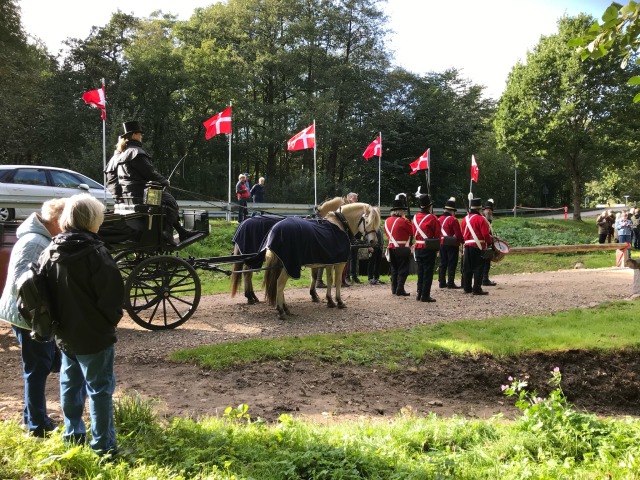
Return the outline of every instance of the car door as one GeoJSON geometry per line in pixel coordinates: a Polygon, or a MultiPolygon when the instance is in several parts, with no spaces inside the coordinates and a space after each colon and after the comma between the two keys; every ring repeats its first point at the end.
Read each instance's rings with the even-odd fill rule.
{"type": "Polygon", "coordinates": [[[106,190],[106,199],[111,199],[111,195],[103,186],[91,179],[79,173],[59,170],[50,170],[51,182],[54,186],[56,190],[56,195],[62,197],[68,197],[80,193],[89,193],[102,201],[105,197],[106,190]]]}

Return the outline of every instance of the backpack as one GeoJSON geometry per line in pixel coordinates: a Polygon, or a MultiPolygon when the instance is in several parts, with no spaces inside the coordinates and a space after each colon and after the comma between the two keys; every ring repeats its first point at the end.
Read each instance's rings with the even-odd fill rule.
{"type": "Polygon", "coordinates": [[[42,342],[49,342],[53,340],[59,324],[52,314],[49,290],[47,283],[47,275],[45,270],[37,265],[30,263],[28,269],[19,278],[17,282],[17,304],[19,312],[31,327],[31,336],[35,341],[42,342]]]}

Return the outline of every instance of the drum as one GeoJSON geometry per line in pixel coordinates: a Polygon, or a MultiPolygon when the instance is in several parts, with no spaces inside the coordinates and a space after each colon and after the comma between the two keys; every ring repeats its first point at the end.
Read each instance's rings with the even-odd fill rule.
{"type": "Polygon", "coordinates": [[[494,238],[492,247],[494,252],[494,256],[490,261],[497,262],[501,261],[510,250],[509,245],[504,241],[498,238],[494,238]]]}

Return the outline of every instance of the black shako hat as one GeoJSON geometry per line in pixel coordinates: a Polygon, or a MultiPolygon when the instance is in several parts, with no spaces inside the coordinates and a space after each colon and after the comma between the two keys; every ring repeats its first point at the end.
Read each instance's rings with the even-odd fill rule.
{"type": "Polygon", "coordinates": [[[138,121],[129,121],[123,123],[124,134],[122,135],[126,135],[136,133],[144,133],[140,124],[138,121]]]}
{"type": "Polygon", "coordinates": [[[482,200],[479,198],[475,198],[471,199],[469,208],[472,209],[480,209],[482,206],[482,200]]]}
{"type": "Polygon", "coordinates": [[[426,194],[422,194],[419,198],[419,205],[421,209],[425,209],[432,205],[433,203],[432,199],[431,199],[430,195],[426,194]]]}
{"type": "Polygon", "coordinates": [[[398,194],[394,200],[393,201],[392,206],[390,210],[391,212],[399,210],[407,210],[407,208],[406,195],[402,194],[398,194]]]}
{"type": "Polygon", "coordinates": [[[450,197],[449,200],[447,200],[444,207],[442,207],[446,210],[453,210],[454,212],[457,211],[456,205],[456,201],[455,197],[450,197]]]}
{"type": "Polygon", "coordinates": [[[484,209],[488,209],[492,211],[493,213],[494,207],[494,203],[493,199],[488,199],[485,204],[484,209]]]}

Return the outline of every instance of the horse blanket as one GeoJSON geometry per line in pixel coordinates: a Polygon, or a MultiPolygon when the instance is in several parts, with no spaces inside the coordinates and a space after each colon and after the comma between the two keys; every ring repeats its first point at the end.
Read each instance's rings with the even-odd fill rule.
{"type": "Polygon", "coordinates": [[[312,264],[330,265],[347,262],[350,251],[350,243],[348,235],[329,221],[322,219],[306,219],[291,217],[276,223],[270,231],[263,246],[264,249],[269,248],[280,258],[289,277],[299,279],[301,275],[301,266],[312,264]]]}
{"type": "MultiPolygon", "coordinates": [[[[269,215],[268,214],[248,218],[239,224],[231,241],[238,247],[239,254],[254,254],[262,251],[262,246],[269,232],[274,225],[282,220],[284,217],[269,215]]],[[[253,259],[244,261],[250,268],[259,268],[264,260],[264,254],[253,259]]]]}

